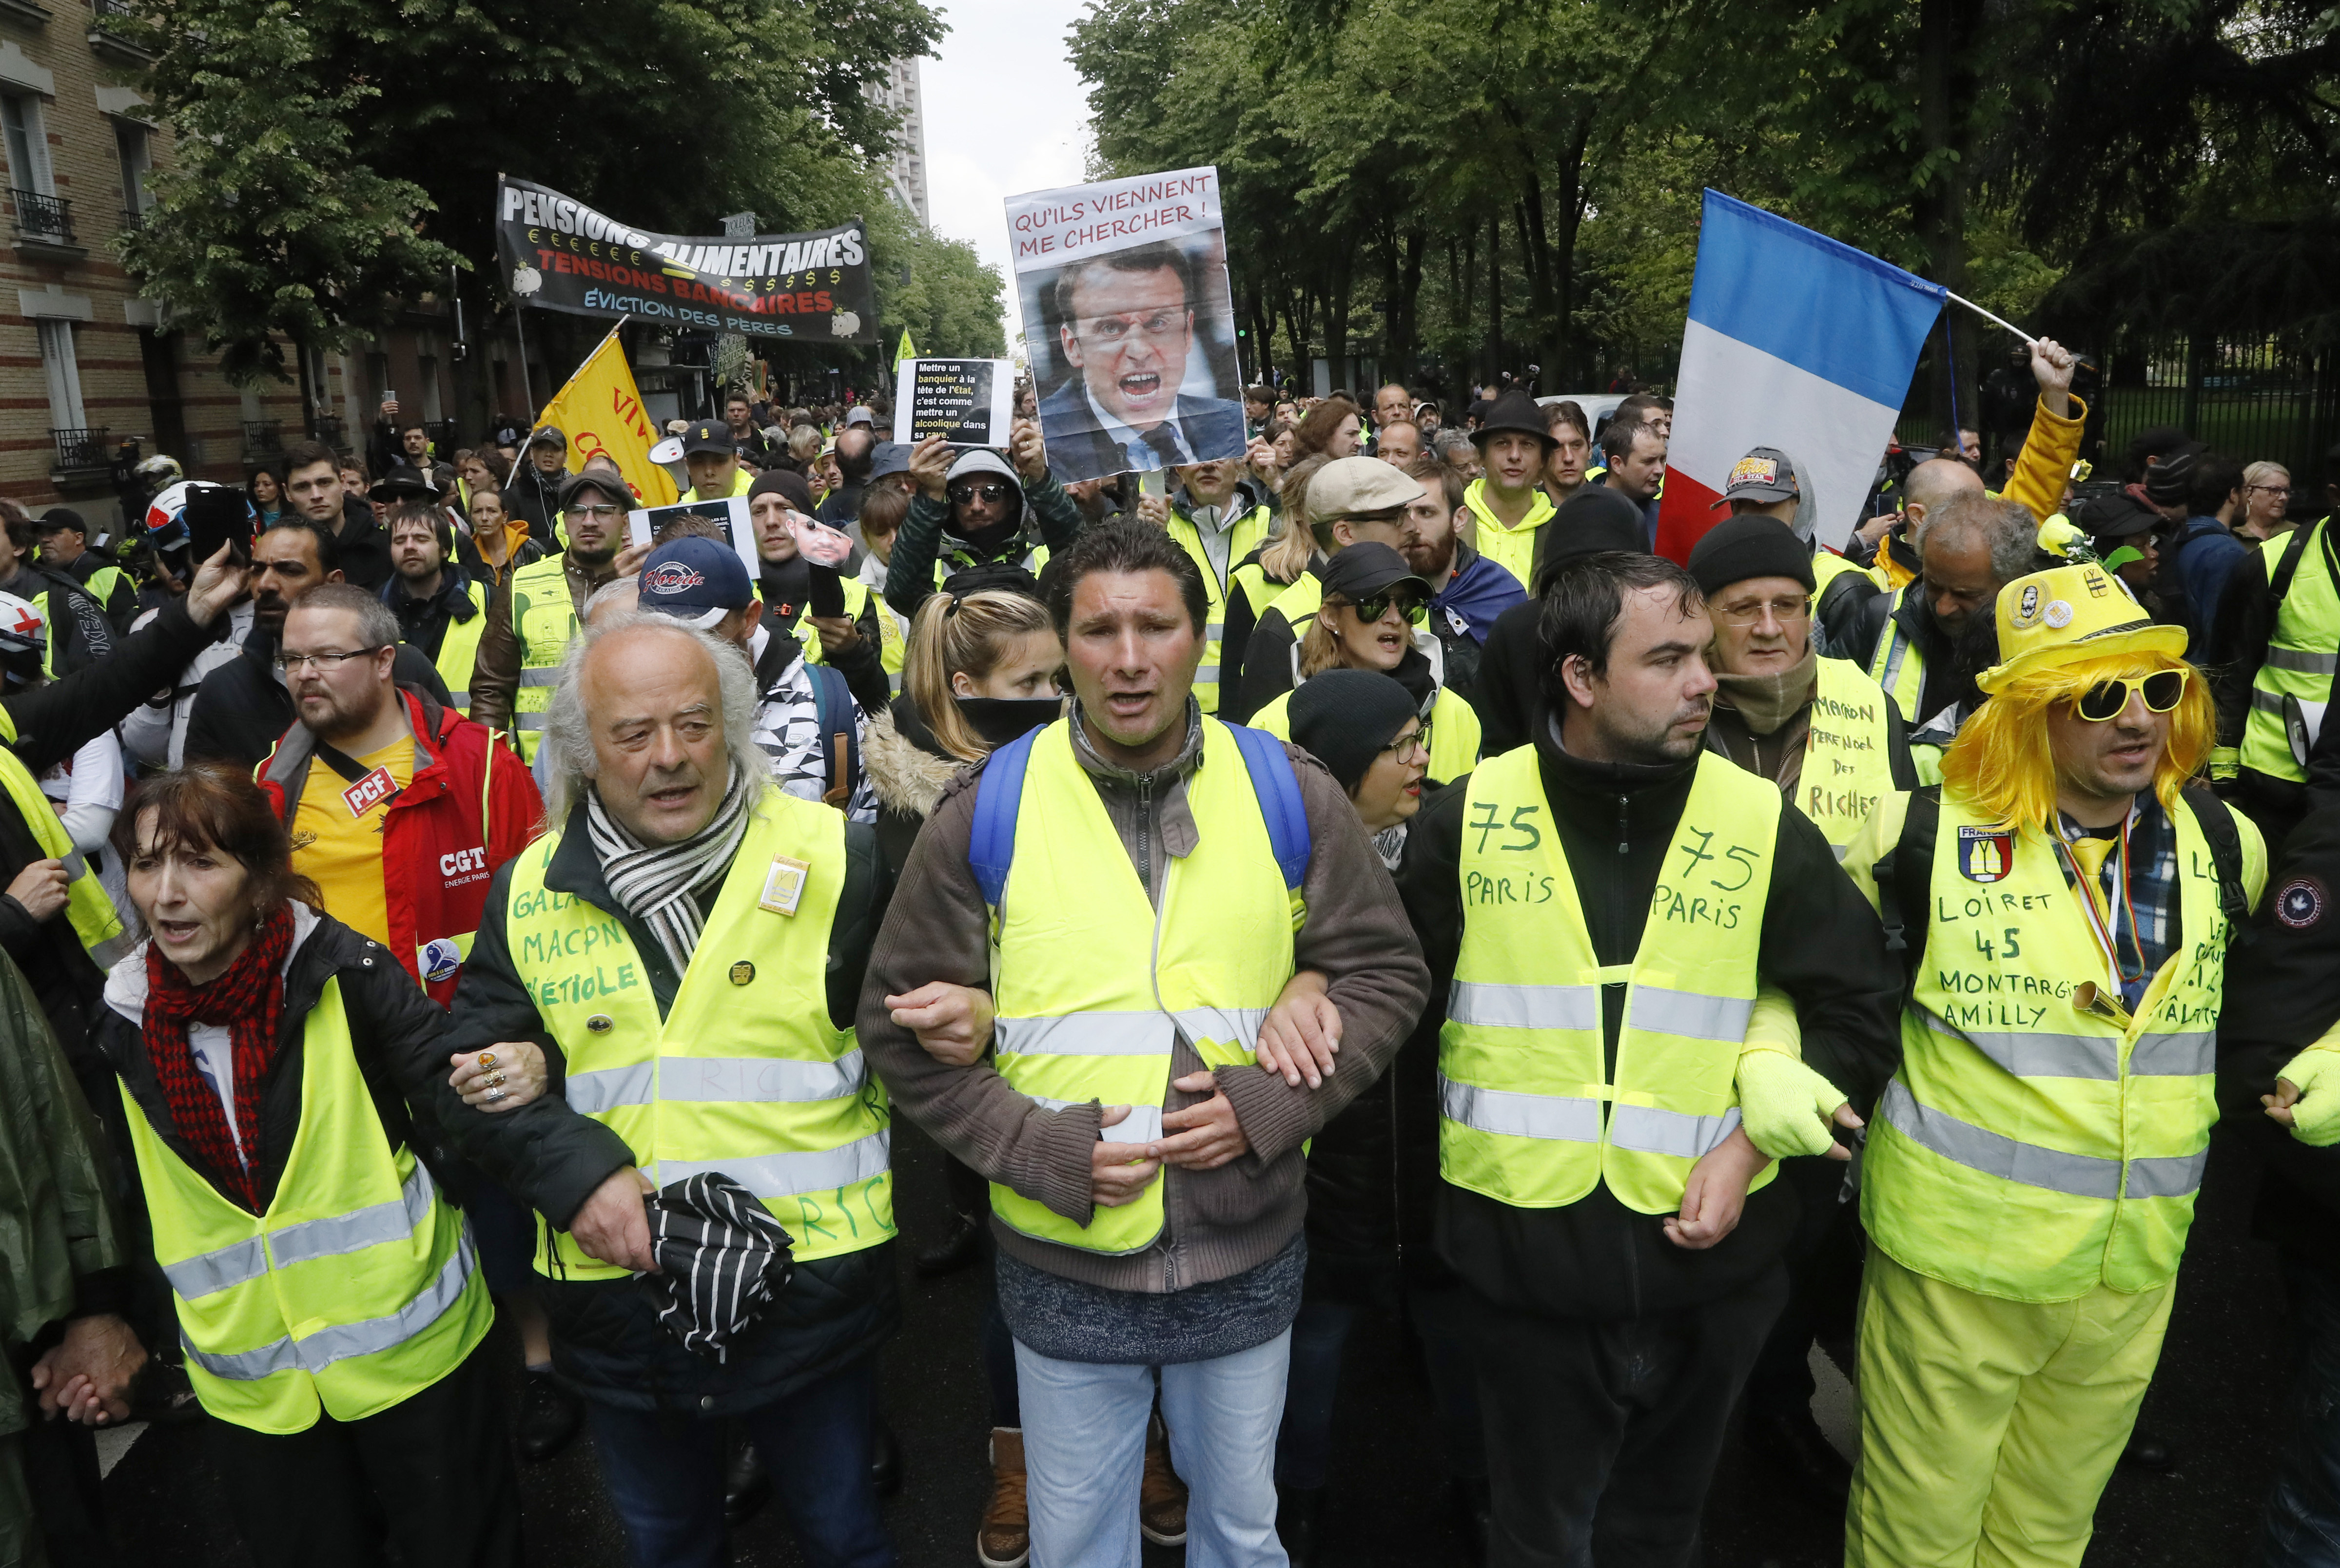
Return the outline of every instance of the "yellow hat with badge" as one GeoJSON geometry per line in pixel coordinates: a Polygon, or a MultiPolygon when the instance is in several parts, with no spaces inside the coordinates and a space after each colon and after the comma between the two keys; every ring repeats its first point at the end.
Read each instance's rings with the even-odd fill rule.
{"type": "Polygon", "coordinates": [[[2124,652],[2150,652],[2182,660],[2189,640],[2185,628],[2153,622],[2118,576],[2103,569],[2078,527],[2058,517],[2041,527],[2038,538],[2041,550],[2065,559],[2063,564],[2018,578],[2001,588],[1997,600],[1998,643],[2002,661],[1977,677],[1981,690],[1994,693],[2023,676],[2046,668],[2124,652]]]}

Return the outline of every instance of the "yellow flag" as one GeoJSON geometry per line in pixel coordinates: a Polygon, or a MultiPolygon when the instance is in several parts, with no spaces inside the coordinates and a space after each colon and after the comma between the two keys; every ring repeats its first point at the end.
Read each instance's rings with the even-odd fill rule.
{"type": "Polygon", "coordinates": [[[616,462],[641,506],[655,507],[675,503],[679,496],[669,471],[650,458],[650,448],[661,438],[643,407],[638,387],[619,342],[619,326],[614,328],[539,415],[539,423],[558,426],[567,436],[569,470],[578,472],[595,453],[605,452],[616,462]]]}
{"type": "Polygon", "coordinates": [[[918,355],[906,327],[902,332],[894,364],[897,368],[905,361],[916,359],[918,355]]]}

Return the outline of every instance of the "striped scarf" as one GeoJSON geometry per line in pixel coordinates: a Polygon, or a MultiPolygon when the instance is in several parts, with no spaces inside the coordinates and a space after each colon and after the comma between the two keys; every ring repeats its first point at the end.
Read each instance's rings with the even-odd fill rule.
{"type": "Polygon", "coordinates": [[[626,912],[644,921],[657,937],[679,976],[686,970],[702,929],[705,914],[701,898],[710,899],[728,873],[749,825],[746,774],[734,767],[727,791],[710,821],[691,838],[669,845],[644,846],[608,813],[596,789],[588,789],[586,799],[589,835],[610,894],[626,912]]]}

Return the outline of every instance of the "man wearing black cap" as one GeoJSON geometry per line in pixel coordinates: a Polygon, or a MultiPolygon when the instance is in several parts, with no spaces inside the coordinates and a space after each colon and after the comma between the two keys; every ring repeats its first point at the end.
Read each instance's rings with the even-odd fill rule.
{"type": "Polygon", "coordinates": [[[2106,570],[2118,576],[2155,620],[2167,623],[2156,586],[2161,552],[2157,536],[2161,518],[2124,492],[2097,496],[2074,510],[2072,521],[2086,531],[2106,570]]]}
{"type": "MultiPolygon", "coordinates": [[[[1539,595],[1513,605],[1499,614],[1483,647],[1472,703],[1480,721],[1482,756],[1495,756],[1528,742],[1542,702],[1539,627],[1543,604],[1539,595]]],[[[1585,485],[1559,508],[1548,531],[1552,541],[1539,563],[1535,589],[1540,590],[1562,565],[1583,555],[1606,552],[1641,552],[1645,548],[1639,512],[1622,497],[1599,485],[1585,485]]]]}
{"type": "MultiPolygon", "coordinates": [[[[1688,570],[1704,595],[1714,630],[1708,658],[1717,684],[1705,748],[1778,786],[1787,804],[1812,821],[1839,855],[1884,795],[1918,787],[1902,719],[1859,663],[1818,656],[1810,639],[1814,557],[1783,521],[1750,509],[1707,531],[1691,553],[1688,570]]],[[[1796,1161],[1785,1167],[1783,1178],[1799,1188],[1803,1216],[1788,1245],[1790,1299],[1750,1374],[1747,1389],[1748,1432],[1753,1452],[1823,1506],[1841,1506],[1851,1468],[1823,1435],[1810,1410],[1814,1386],[1807,1358],[1816,1330],[1831,1319],[1850,1324],[1852,1270],[1839,1266],[1829,1244],[1840,1235],[1839,1170],[1820,1161],[1796,1161]]]]}
{"type": "Polygon", "coordinates": [[[531,432],[504,489],[510,514],[528,521],[530,536],[553,549],[560,541],[560,491],[567,475],[567,437],[559,428],[546,423],[531,432]]]}
{"type": "Polygon", "coordinates": [[[1465,490],[1464,502],[1477,520],[1476,545],[1481,553],[1512,573],[1525,586],[1532,579],[1542,527],[1554,516],[1554,506],[1541,486],[1547,453],[1554,443],[1542,410],[1525,391],[1512,390],[1495,398],[1471,435],[1485,471],[1465,490]]]}
{"type": "Polygon", "coordinates": [[[36,559],[39,537],[36,525],[21,509],[11,504],[6,508],[6,555],[5,575],[0,575],[0,590],[29,602],[48,624],[41,672],[52,678],[78,670],[105,658],[113,650],[116,635],[101,605],[66,571],[51,568],[36,559]]]}
{"type": "Polygon", "coordinates": [[[89,548],[87,528],[79,513],[66,507],[54,507],[35,520],[41,565],[67,574],[102,608],[116,634],[125,634],[138,609],[136,583],[110,556],[89,548]]]}
{"type": "Polygon", "coordinates": [[[746,495],[753,478],[740,462],[731,428],[719,421],[693,421],[681,437],[684,461],[692,487],[679,498],[682,503],[746,495]]]}
{"type": "Polygon", "coordinates": [[[798,657],[833,667],[849,686],[856,701],[871,712],[882,711],[891,696],[881,656],[882,634],[876,600],[866,584],[839,568],[818,564],[804,558],[789,523],[789,514],[809,512],[809,490],[801,475],[776,470],[758,477],[749,488],[749,505],[761,567],[752,590],[763,606],[760,629],[769,634],[768,646],[759,641],[755,658],[759,680],[768,684],[781,678],[798,657]],[[815,600],[826,600],[837,613],[815,614],[815,600]]]}
{"type": "Polygon", "coordinates": [[[569,543],[560,555],[546,557],[512,572],[508,592],[491,602],[471,685],[472,718],[492,729],[511,731],[524,759],[533,762],[565,650],[575,636],[585,602],[595,590],[620,574],[620,554],[633,499],[621,478],[595,468],[569,477],[559,491],[559,511],[569,543]]]}

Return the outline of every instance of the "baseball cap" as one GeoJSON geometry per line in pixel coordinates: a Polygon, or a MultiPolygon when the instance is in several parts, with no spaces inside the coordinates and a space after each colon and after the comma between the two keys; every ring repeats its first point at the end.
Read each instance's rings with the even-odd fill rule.
{"type": "Polygon", "coordinates": [[[701,629],[711,629],[732,611],[744,609],[754,598],[752,586],[738,552],[722,541],[686,535],[651,551],[640,575],[640,610],[672,617],[701,629]]]}
{"type": "Polygon", "coordinates": [[[557,427],[548,424],[537,428],[529,437],[527,446],[550,445],[565,453],[568,445],[565,433],[557,427]]]}
{"type": "Polygon", "coordinates": [[[557,506],[564,511],[580,491],[590,488],[630,511],[636,505],[635,500],[621,479],[604,471],[587,470],[569,476],[561,484],[557,500],[557,506]]]}
{"type": "Polygon", "coordinates": [[[907,444],[883,440],[873,448],[872,465],[868,480],[874,481],[896,473],[908,472],[908,459],[912,448],[907,444]]]}
{"type": "Polygon", "coordinates": [[[1324,595],[1337,594],[1353,601],[1403,587],[1412,587],[1425,602],[1433,595],[1431,584],[1413,571],[1403,555],[1390,546],[1377,541],[1365,540],[1335,552],[1317,572],[1324,595]]]}
{"type": "Polygon", "coordinates": [[[1328,462],[1308,481],[1306,501],[1311,523],[1321,523],[1407,505],[1426,493],[1423,486],[1392,464],[1376,458],[1353,456],[1328,462]]]}
{"type": "Polygon", "coordinates": [[[46,533],[68,528],[86,533],[87,528],[82,516],[72,509],[61,506],[52,508],[35,521],[38,532],[46,533]]]}
{"type": "Polygon", "coordinates": [[[1758,446],[1750,451],[1732,466],[1717,506],[1741,500],[1762,503],[1801,498],[1800,485],[1792,460],[1777,449],[1758,446]]]}
{"type": "Polygon", "coordinates": [[[686,457],[706,453],[734,454],[735,440],[728,424],[714,421],[701,420],[693,422],[681,435],[682,452],[686,457]]]}
{"type": "Polygon", "coordinates": [[[2097,496],[2072,512],[2071,521],[2094,539],[2128,538],[2159,526],[2163,520],[2155,512],[2138,504],[2126,492],[2097,496]]]}

